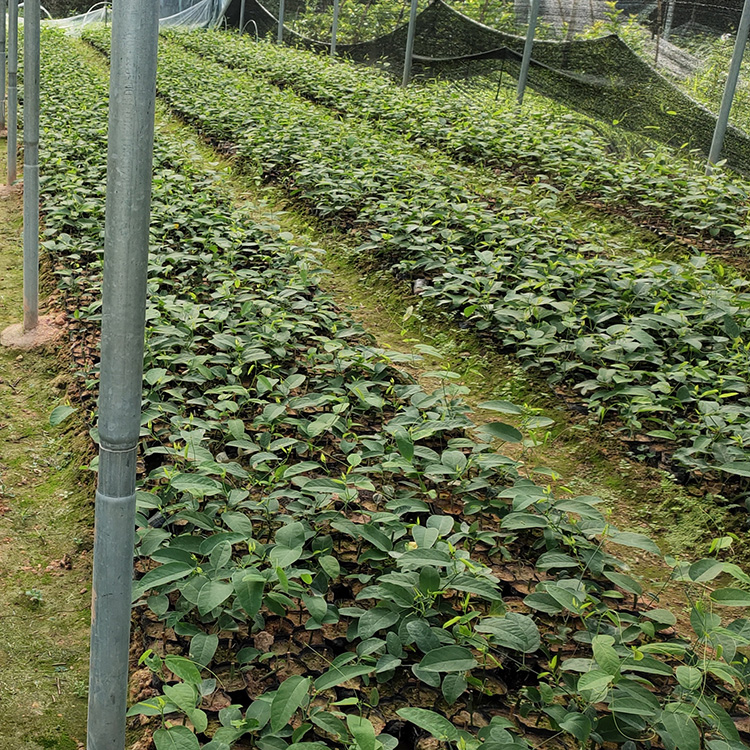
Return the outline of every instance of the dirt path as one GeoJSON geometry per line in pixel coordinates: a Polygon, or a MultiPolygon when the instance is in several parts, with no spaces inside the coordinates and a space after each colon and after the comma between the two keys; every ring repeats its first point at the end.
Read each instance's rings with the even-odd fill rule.
{"type": "MultiPolygon", "coordinates": [[[[84,743],[88,660],[89,583],[93,485],[90,473],[81,467],[88,449],[85,427],[73,420],[58,428],[49,427],[49,413],[65,399],[65,376],[56,352],[50,350],[21,353],[0,348],[0,750],[77,750],[84,743]]],[[[22,256],[22,198],[19,189],[0,196],[0,330],[21,320],[22,256]]],[[[0,175],[6,175],[4,161],[0,166],[0,175]]],[[[5,141],[0,141],[0,152],[5,153],[5,141]]]]}

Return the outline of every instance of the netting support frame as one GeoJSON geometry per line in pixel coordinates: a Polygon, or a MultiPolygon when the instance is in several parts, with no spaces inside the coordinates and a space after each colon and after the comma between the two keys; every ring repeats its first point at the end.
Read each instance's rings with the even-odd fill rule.
{"type": "Polygon", "coordinates": [[[402,81],[402,86],[407,87],[411,79],[411,75],[416,27],[418,4],[418,0],[411,0],[409,20],[405,52],[404,67],[402,81]]]}
{"type": "Polygon", "coordinates": [[[706,166],[706,174],[710,175],[713,171],[713,166],[719,161],[728,125],[730,111],[732,106],[739,77],[740,70],[750,30],[750,0],[745,0],[741,17],[736,36],[733,54],[727,76],[725,87],[706,166]]]}
{"type": "Polygon", "coordinates": [[[537,23],[540,9],[540,0],[531,0],[528,28],[525,42],[517,86],[517,102],[518,106],[522,105],[526,87],[531,60],[537,23]]]}

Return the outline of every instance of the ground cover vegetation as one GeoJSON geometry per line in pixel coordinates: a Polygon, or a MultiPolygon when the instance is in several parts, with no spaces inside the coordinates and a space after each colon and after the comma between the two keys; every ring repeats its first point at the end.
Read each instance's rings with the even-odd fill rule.
{"type": "MultiPolygon", "coordinates": [[[[428,735],[450,747],[508,750],[540,741],[586,748],[612,741],[630,749],[643,742],[684,750],[729,750],[745,746],[734,717],[747,712],[749,621],[741,616],[750,577],[735,565],[712,558],[692,563],[664,560],[689,595],[684,626],[640,583],[612,553],[620,545],[658,556],[658,547],[643,535],[618,530],[598,509],[596,497],[574,497],[534,483],[524,465],[495,451],[497,441],[518,442],[521,433],[499,420],[473,432],[449,373],[435,373],[445,384],[429,394],[398,370],[396,358],[367,346],[365,334],[319,290],[320,266],[314,254],[232,205],[230,192],[190,156],[190,144],[160,130],[155,155],[136,585],[136,650],[146,646],[135,675],[133,716],[147,717],[157,750],[240,748],[322,750],[332,745],[360,750],[391,749],[428,735]]],[[[43,210],[47,248],[82,337],[97,337],[106,168],[106,80],[80,57],[76,42],[46,31],[43,40],[43,210]]],[[[96,391],[95,357],[81,362],[87,388],[96,391]]],[[[519,413],[513,404],[495,400],[484,407],[499,415],[519,413]]]]}
{"type": "MultiPolygon", "coordinates": [[[[214,144],[233,154],[241,169],[282,186],[313,214],[350,233],[359,245],[359,260],[391,269],[398,278],[421,282],[421,297],[490,337],[498,348],[514,352],[525,365],[544,369],[552,382],[574,383],[595,415],[617,415],[628,429],[674,445],[674,461],[688,471],[731,483],[726,491],[743,491],[750,469],[746,456],[748,412],[748,345],[744,336],[748,312],[746,281],[697,253],[680,262],[642,253],[629,257],[611,256],[606,249],[549,213],[550,198],[539,198],[531,210],[509,195],[493,195],[491,203],[462,183],[442,152],[419,147],[355,119],[344,120],[287,90],[282,91],[257,75],[228,68],[194,54],[170,40],[162,40],[158,88],[162,97],[185,119],[195,124],[214,144]]],[[[86,37],[106,50],[106,32],[92,32],[86,37]]]]}

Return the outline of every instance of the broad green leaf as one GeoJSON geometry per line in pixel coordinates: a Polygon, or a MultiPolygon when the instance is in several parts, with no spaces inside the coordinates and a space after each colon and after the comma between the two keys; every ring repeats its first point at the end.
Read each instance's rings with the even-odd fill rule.
{"type": "Polygon", "coordinates": [[[487,633],[492,636],[492,642],[505,648],[526,653],[532,653],[541,646],[539,630],[534,621],[531,617],[519,613],[509,612],[503,618],[493,617],[483,619],[475,626],[478,632],[487,633]]]}
{"type": "Polygon", "coordinates": [[[216,480],[200,474],[190,473],[179,473],[170,478],[170,484],[172,488],[182,492],[187,492],[197,496],[205,496],[214,495],[222,492],[222,485],[216,480]]]}
{"type": "Polygon", "coordinates": [[[599,635],[592,638],[592,643],[594,658],[601,669],[607,673],[616,676],[620,671],[620,659],[617,653],[613,647],[614,640],[611,636],[599,635]]]}
{"type": "Polygon", "coordinates": [[[209,665],[218,647],[219,639],[216,634],[211,634],[199,633],[192,638],[190,645],[190,659],[195,662],[205,667],[209,665]]]}
{"type": "Polygon", "coordinates": [[[319,692],[342,684],[351,679],[373,672],[375,669],[375,665],[369,665],[357,664],[353,665],[333,666],[326,672],[316,679],[314,683],[315,689],[319,692]]]}
{"type": "Polygon", "coordinates": [[[202,680],[199,669],[191,660],[184,657],[173,655],[168,655],[164,657],[164,665],[179,678],[185,682],[197,686],[201,684],[202,680]]]}
{"type": "Polygon", "coordinates": [[[346,718],[347,725],[360,750],[375,750],[376,746],[376,737],[373,725],[369,720],[356,714],[348,714],[346,718]]]}
{"type": "Polygon", "coordinates": [[[138,581],[134,584],[134,594],[139,595],[151,589],[186,577],[195,569],[191,564],[180,562],[174,562],[162,565],[148,572],[138,581]]]}
{"type": "Polygon", "coordinates": [[[257,614],[261,607],[264,589],[266,581],[259,573],[240,570],[233,575],[232,581],[237,601],[248,616],[252,618],[257,614]]]}
{"type": "Polygon", "coordinates": [[[61,405],[54,408],[51,413],[49,419],[49,424],[54,427],[59,425],[63,422],[70,416],[78,410],[70,405],[61,405]]]}
{"type": "Polygon", "coordinates": [[[711,599],[721,605],[735,607],[745,607],[750,606],[750,592],[744,590],[733,588],[724,588],[713,591],[710,595],[711,599]]]}
{"type": "Polygon", "coordinates": [[[317,726],[330,734],[343,738],[347,737],[347,728],[343,721],[332,713],[323,711],[316,714],[311,717],[311,721],[317,726]]]}
{"type": "Polygon", "coordinates": [[[522,433],[516,428],[507,424],[499,422],[485,423],[478,428],[478,432],[482,433],[496,439],[509,443],[518,443],[522,441],[523,437],[522,433]]]}
{"type": "Polygon", "coordinates": [[[360,617],[358,625],[358,635],[360,639],[364,640],[371,637],[380,630],[388,628],[399,620],[399,614],[395,611],[382,607],[377,607],[368,610],[360,617]]]}
{"type": "Polygon", "coordinates": [[[185,726],[178,725],[163,729],[157,729],[153,735],[153,739],[156,750],[200,750],[200,744],[195,734],[185,726]]]}
{"type": "Polygon", "coordinates": [[[700,689],[703,681],[703,673],[697,668],[685,665],[679,665],[675,670],[676,677],[680,685],[688,690],[695,691],[700,689]]]}
{"type": "Polygon", "coordinates": [[[677,750],[700,750],[701,743],[699,730],[691,717],[684,713],[676,711],[672,712],[664,711],[661,715],[660,720],[677,750]]]}
{"type": "Polygon", "coordinates": [[[612,675],[601,670],[593,670],[579,677],[578,684],[578,691],[584,699],[590,703],[597,703],[603,700],[609,691],[610,686],[614,678],[612,675]]]}
{"type": "Polygon", "coordinates": [[[282,682],[273,699],[271,706],[271,718],[270,722],[272,731],[277,732],[287,725],[291,718],[304,702],[308,695],[310,684],[310,678],[306,678],[299,675],[294,675],[282,682]]]}
{"type": "Polygon", "coordinates": [[[559,726],[565,731],[572,735],[581,742],[585,743],[588,739],[591,732],[591,722],[585,715],[578,713],[568,713],[562,720],[558,721],[559,726]]]}
{"type": "Polygon", "coordinates": [[[234,587],[229,583],[215,580],[213,581],[208,580],[205,584],[201,586],[196,603],[200,614],[203,615],[207,614],[220,605],[233,593],[234,587]]]}
{"type": "Polygon", "coordinates": [[[498,400],[484,402],[479,404],[478,408],[507,414],[519,416],[523,414],[523,409],[519,406],[507,401],[498,400]]]}
{"type": "Polygon", "coordinates": [[[444,698],[449,705],[453,705],[456,701],[467,689],[467,682],[463,674],[446,674],[442,681],[441,689],[444,698]]]}
{"type": "Polygon", "coordinates": [[[429,733],[438,740],[450,742],[457,740],[459,736],[458,730],[448,719],[441,715],[429,710],[418,708],[401,708],[396,713],[402,718],[414,724],[429,733]]]}
{"type": "Polygon", "coordinates": [[[421,670],[431,672],[465,672],[474,668],[477,664],[476,660],[468,649],[460,646],[445,646],[430,651],[423,657],[419,665],[421,670]]]}

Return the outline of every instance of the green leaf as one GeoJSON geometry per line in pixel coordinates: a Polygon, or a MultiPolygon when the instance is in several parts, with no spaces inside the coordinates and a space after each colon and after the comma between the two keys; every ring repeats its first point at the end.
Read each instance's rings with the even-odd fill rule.
{"type": "Polygon", "coordinates": [[[530,513],[518,512],[511,512],[502,519],[501,527],[509,530],[518,530],[534,528],[546,528],[550,525],[547,518],[543,516],[530,513]]]}
{"type": "Polygon", "coordinates": [[[458,730],[448,719],[441,715],[429,710],[418,708],[403,708],[396,711],[399,716],[428,732],[435,738],[441,741],[450,742],[457,740],[459,736],[458,730]]]}
{"type": "Polygon", "coordinates": [[[476,626],[476,631],[491,634],[493,642],[505,648],[526,653],[532,653],[541,646],[539,630],[534,621],[531,617],[519,613],[509,612],[503,618],[493,617],[483,619],[476,626]]]}
{"type": "Polygon", "coordinates": [[[380,630],[385,629],[396,623],[399,619],[399,615],[397,612],[385,607],[376,607],[369,610],[360,617],[358,625],[358,635],[360,639],[365,640],[371,637],[380,630]]]}
{"type": "Polygon", "coordinates": [[[744,477],[750,477],[750,462],[738,461],[722,465],[717,468],[726,473],[744,477]]]}
{"type": "Polygon", "coordinates": [[[477,664],[476,660],[468,649],[460,646],[445,646],[430,651],[423,657],[419,665],[420,670],[431,672],[464,672],[474,668],[477,664]]]}
{"type": "Polygon", "coordinates": [[[518,443],[522,441],[523,437],[522,433],[516,428],[507,424],[499,422],[482,424],[477,431],[493,438],[501,440],[510,443],[518,443]]]}
{"type": "Polygon", "coordinates": [[[349,680],[369,673],[375,671],[375,665],[368,665],[358,664],[356,665],[332,666],[329,670],[317,678],[314,683],[315,688],[318,692],[340,685],[349,680]]]}
{"type": "Polygon", "coordinates": [[[316,714],[311,717],[311,721],[317,726],[326,732],[335,736],[343,738],[347,737],[347,728],[343,721],[332,713],[323,711],[316,714]]]}
{"type": "Polygon", "coordinates": [[[61,405],[54,408],[51,413],[49,419],[49,424],[54,427],[59,425],[63,422],[70,416],[78,410],[70,405],[61,405]]]}
{"type": "Polygon", "coordinates": [[[194,570],[193,566],[187,563],[177,562],[162,565],[146,573],[134,586],[134,594],[139,596],[149,590],[160,586],[186,577],[194,570]]]}
{"type": "Polygon", "coordinates": [[[678,711],[672,712],[664,711],[661,715],[660,720],[666,730],[676,749],[683,750],[700,750],[701,743],[699,730],[691,717],[684,713],[678,711]]]}
{"type": "Polygon", "coordinates": [[[219,639],[216,634],[211,634],[199,633],[192,638],[190,645],[190,659],[195,662],[205,667],[209,665],[218,647],[219,639]]]}
{"type": "Polygon", "coordinates": [[[636,595],[642,594],[643,589],[639,582],[627,575],[611,571],[604,571],[603,575],[613,583],[621,588],[628,593],[636,595]]]}
{"type": "Polygon", "coordinates": [[[703,681],[703,676],[702,671],[694,667],[683,665],[679,665],[675,670],[675,675],[680,685],[688,690],[695,691],[700,689],[703,681]]]}
{"type": "Polygon", "coordinates": [[[232,582],[237,600],[240,605],[248,617],[252,618],[259,612],[261,605],[266,581],[259,573],[240,570],[233,575],[232,582]]]}
{"type": "Polygon", "coordinates": [[[376,737],[373,725],[368,719],[355,714],[348,714],[346,718],[348,727],[360,750],[375,750],[376,746],[376,737]]]}
{"type": "Polygon", "coordinates": [[[192,473],[179,473],[170,478],[170,484],[172,488],[182,492],[187,492],[197,496],[205,496],[214,495],[222,492],[222,486],[218,481],[204,475],[192,473]]]}
{"type": "Polygon", "coordinates": [[[153,735],[153,740],[157,750],[200,750],[200,744],[195,734],[185,726],[178,725],[165,729],[157,729],[153,735]]]}
{"type": "Polygon", "coordinates": [[[745,607],[750,606],[750,592],[744,590],[733,588],[722,588],[714,591],[710,594],[710,598],[717,603],[725,606],[738,607],[745,607]]]}
{"type": "Polygon", "coordinates": [[[214,609],[219,606],[233,593],[234,589],[232,584],[225,582],[207,580],[200,588],[197,598],[196,604],[201,615],[206,615],[214,609]]]}
{"type": "Polygon", "coordinates": [[[446,674],[442,682],[441,689],[444,698],[449,705],[453,705],[456,701],[467,689],[467,682],[463,674],[446,674]]]}
{"type": "Polygon", "coordinates": [[[273,699],[271,706],[271,717],[270,724],[273,732],[277,732],[286,726],[291,718],[304,702],[308,695],[310,684],[310,678],[295,675],[282,682],[273,699]]]}
{"type": "Polygon", "coordinates": [[[578,713],[568,713],[562,720],[558,721],[559,726],[565,731],[572,735],[581,742],[585,743],[588,739],[591,732],[591,722],[585,715],[578,713]]]}
{"type": "Polygon", "coordinates": [[[616,676],[620,673],[620,659],[617,653],[613,647],[614,640],[611,636],[599,635],[592,638],[592,643],[594,658],[601,669],[608,674],[616,676]]]}
{"type": "Polygon", "coordinates": [[[497,412],[506,414],[519,416],[523,414],[523,409],[520,407],[510,402],[501,400],[494,400],[485,402],[479,404],[478,408],[497,412]]]}
{"type": "Polygon", "coordinates": [[[577,689],[584,699],[590,703],[597,703],[601,701],[605,698],[609,691],[610,686],[614,678],[612,675],[601,670],[593,670],[579,677],[577,689]]]}
{"type": "Polygon", "coordinates": [[[168,655],[164,657],[164,665],[180,679],[189,684],[197,686],[201,684],[202,680],[199,670],[191,660],[184,657],[172,655],[168,655]]]}
{"type": "Polygon", "coordinates": [[[319,562],[321,568],[330,579],[335,579],[339,577],[341,570],[338,560],[333,555],[325,555],[320,557],[319,562]]]}

